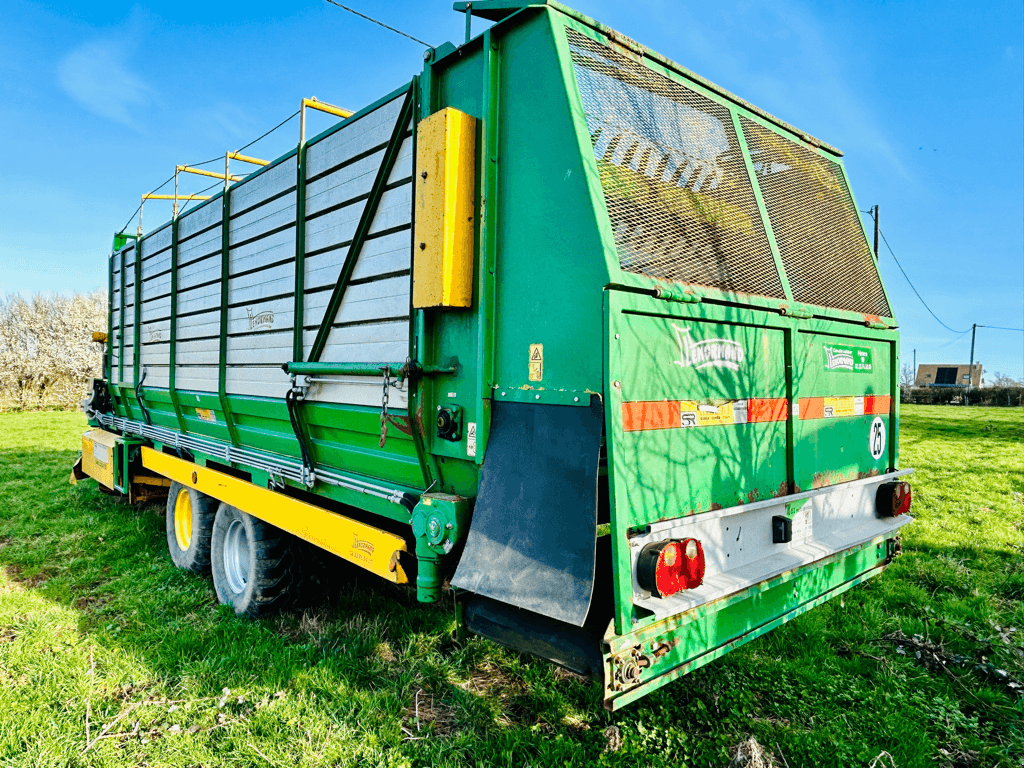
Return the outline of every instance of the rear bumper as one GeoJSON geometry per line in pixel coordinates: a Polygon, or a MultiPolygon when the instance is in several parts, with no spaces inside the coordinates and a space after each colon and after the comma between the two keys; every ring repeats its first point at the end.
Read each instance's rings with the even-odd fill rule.
{"type": "Polygon", "coordinates": [[[631,570],[633,574],[633,605],[660,619],[679,614],[743,590],[753,585],[813,563],[880,537],[889,538],[913,519],[908,516],[884,518],[876,514],[876,496],[879,485],[913,472],[907,469],[819,489],[660,522],[648,526],[646,532],[630,539],[631,570]],[[705,552],[706,568],[704,582],[700,587],[678,593],[668,599],[652,596],[636,582],[636,561],[645,544],[666,539],[681,539],[692,538],[701,541],[705,552]],[[777,516],[791,520],[792,541],[773,544],[773,520],[777,516]]]}
{"type": "Polygon", "coordinates": [[[827,488],[652,525],[644,534],[631,540],[631,553],[636,553],[649,541],[666,538],[701,537],[709,570],[702,586],[662,600],[644,593],[634,581],[634,605],[650,613],[629,632],[617,635],[611,627],[602,642],[605,707],[613,711],[688,673],[882,572],[898,551],[898,530],[913,520],[908,516],[881,518],[875,514],[875,496],[879,484],[910,473],[904,470],[827,488]],[[794,540],[785,544],[772,544],[772,517],[785,514],[807,516],[807,522],[794,527],[794,540]]]}

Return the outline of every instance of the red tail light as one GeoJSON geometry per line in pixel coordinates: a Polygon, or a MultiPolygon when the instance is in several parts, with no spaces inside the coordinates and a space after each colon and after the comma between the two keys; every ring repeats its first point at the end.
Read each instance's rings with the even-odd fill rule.
{"type": "Polygon", "coordinates": [[[879,485],[876,500],[879,517],[895,517],[909,512],[912,504],[912,490],[910,484],[906,482],[892,482],[879,485]]]}
{"type": "Polygon", "coordinates": [[[699,541],[695,539],[688,539],[681,541],[673,541],[648,544],[639,555],[637,566],[637,579],[640,586],[658,597],[668,597],[682,590],[696,588],[702,584],[705,571],[705,560],[703,550],[699,541]]]}

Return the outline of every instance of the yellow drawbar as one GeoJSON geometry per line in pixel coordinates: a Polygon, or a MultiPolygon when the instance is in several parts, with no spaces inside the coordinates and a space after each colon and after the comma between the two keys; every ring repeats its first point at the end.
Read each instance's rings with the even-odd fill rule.
{"type": "Polygon", "coordinates": [[[471,307],[472,300],[475,200],[476,119],[449,106],[421,121],[417,128],[416,203],[413,278],[413,305],[417,308],[444,307],[471,307]]]}
{"type": "Polygon", "coordinates": [[[274,525],[395,583],[407,583],[408,579],[398,560],[400,552],[407,551],[406,541],[401,537],[304,502],[214,470],[143,447],[142,460],[144,467],[274,525]]]}

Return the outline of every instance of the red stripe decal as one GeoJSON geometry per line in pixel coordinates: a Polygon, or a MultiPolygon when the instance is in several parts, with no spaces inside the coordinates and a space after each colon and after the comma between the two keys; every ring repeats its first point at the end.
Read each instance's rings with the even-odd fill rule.
{"type": "Polygon", "coordinates": [[[824,418],[824,398],[818,397],[816,398],[800,398],[799,403],[799,418],[802,420],[824,418]]]}
{"type": "Polygon", "coordinates": [[[890,414],[891,398],[889,395],[882,395],[878,396],[864,396],[864,411],[865,415],[886,415],[890,414]]]}

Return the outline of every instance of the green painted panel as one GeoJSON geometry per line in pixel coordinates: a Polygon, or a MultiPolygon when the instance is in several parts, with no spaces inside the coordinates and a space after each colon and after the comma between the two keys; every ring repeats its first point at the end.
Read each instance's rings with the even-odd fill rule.
{"type": "Polygon", "coordinates": [[[675,305],[677,314],[668,315],[672,304],[649,298],[629,297],[627,309],[619,292],[610,291],[609,418],[617,505],[627,505],[628,513],[617,518],[628,529],[661,520],[781,495],[787,493],[786,438],[783,402],[786,396],[785,346],[783,329],[743,324],[734,309],[701,305],[675,305]],[[764,408],[750,399],[774,401],[779,418],[764,420],[764,408]]]}
{"type": "Polygon", "coordinates": [[[890,465],[889,442],[894,439],[890,417],[893,401],[891,385],[894,349],[892,342],[819,333],[798,333],[795,353],[797,395],[800,399],[800,417],[795,422],[794,469],[796,487],[801,490],[823,487],[886,471],[890,465]]]}

